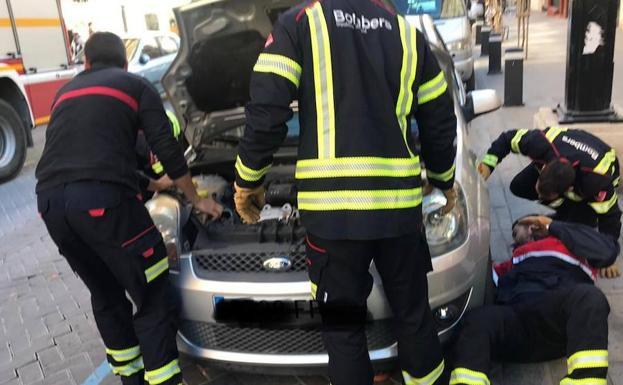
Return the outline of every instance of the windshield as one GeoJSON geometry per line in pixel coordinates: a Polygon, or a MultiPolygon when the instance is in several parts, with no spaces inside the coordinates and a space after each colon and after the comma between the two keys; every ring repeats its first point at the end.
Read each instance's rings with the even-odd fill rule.
{"type": "Polygon", "coordinates": [[[123,39],[125,45],[127,60],[130,61],[134,56],[137,50],[139,43],[139,39],[123,39]]]}
{"type": "Polygon", "coordinates": [[[408,15],[414,15],[427,14],[436,19],[443,19],[461,17],[466,16],[466,12],[464,0],[394,0],[396,7],[401,14],[408,15]]]}

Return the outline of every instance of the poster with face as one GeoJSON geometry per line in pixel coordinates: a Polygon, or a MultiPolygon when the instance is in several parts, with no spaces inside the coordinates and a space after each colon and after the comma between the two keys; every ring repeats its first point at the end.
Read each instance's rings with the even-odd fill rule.
{"type": "Polygon", "coordinates": [[[583,55],[590,55],[595,53],[598,47],[604,45],[603,29],[597,22],[591,21],[587,24],[584,42],[583,55]]]}

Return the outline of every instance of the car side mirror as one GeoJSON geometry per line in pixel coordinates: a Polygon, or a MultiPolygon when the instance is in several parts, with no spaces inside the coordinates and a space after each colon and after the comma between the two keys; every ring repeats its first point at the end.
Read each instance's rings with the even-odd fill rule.
{"type": "Polygon", "coordinates": [[[139,63],[142,65],[144,65],[148,63],[151,59],[151,57],[147,54],[143,53],[139,58],[139,63]]]}
{"type": "Polygon", "coordinates": [[[465,104],[462,107],[463,112],[466,122],[470,122],[479,116],[496,110],[500,108],[502,104],[500,99],[498,96],[496,91],[492,89],[485,89],[481,90],[475,90],[468,93],[465,104]]]}

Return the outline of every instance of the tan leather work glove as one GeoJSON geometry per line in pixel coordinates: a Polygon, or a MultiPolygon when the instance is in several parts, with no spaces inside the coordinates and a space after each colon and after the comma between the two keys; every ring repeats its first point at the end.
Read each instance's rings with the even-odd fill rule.
{"type": "Polygon", "coordinates": [[[234,184],[235,192],[234,197],[234,201],[236,208],[236,210],[245,224],[253,224],[257,223],[260,217],[260,213],[265,203],[265,190],[263,186],[261,186],[254,188],[244,188],[240,187],[236,184],[234,184]]]}
{"type": "Polygon", "coordinates": [[[477,169],[479,173],[483,178],[486,182],[490,176],[492,172],[491,168],[486,164],[481,162],[482,163],[478,164],[477,169]]]}
{"type": "Polygon", "coordinates": [[[621,276],[621,273],[616,263],[608,267],[600,269],[599,274],[601,278],[613,279],[621,276]]]}
{"type": "MultiPolygon", "coordinates": [[[[455,207],[458,195],[456,188],[452,187],[451,189],[445,190],[443,192],[447,200],[446,205],[441,209],[441,213],[444,215],[448,213],[455,207]]],[[[424,185],[422,186],[422,190],[423,196],[429,195],[433,191],[434,187],[426,181],[424,181],[424,185]]]]}

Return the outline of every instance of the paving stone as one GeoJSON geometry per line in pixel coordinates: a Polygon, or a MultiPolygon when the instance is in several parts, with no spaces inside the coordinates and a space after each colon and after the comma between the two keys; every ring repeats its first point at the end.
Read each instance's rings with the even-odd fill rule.
{"type": "Polygon", "coordinates": [[[49,373],[58,372],[58,369],[63,361],[63,357],[58,347],[54,346],[43,350],[37,353],[37,358],[42,367],[45,374],[49,373]]]}
{"type": "Polygon", "coordinates": [[[22,382],[26,385],[31,384],[43,379],[43,373],[40,366],[39,362],[34,362],[17,369],[18,376],[22,382]]]}
{"type": "Polygon", "coordinates": [[[17,378],[17,374],[15,370],[16,369],[11,368],[9,369],[0,370],[0,384],[4,384],[4,383],[14,379],[17,378]]]}

